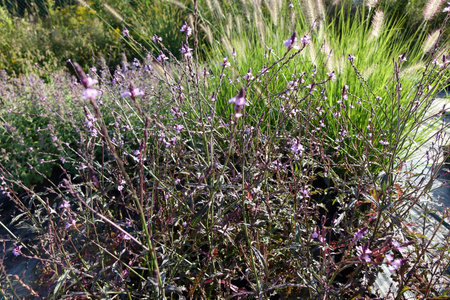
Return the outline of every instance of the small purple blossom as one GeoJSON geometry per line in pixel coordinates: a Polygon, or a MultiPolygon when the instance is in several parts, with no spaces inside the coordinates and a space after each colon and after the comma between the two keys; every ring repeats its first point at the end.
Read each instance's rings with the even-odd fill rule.
{"type": "Polygon", "coordinates": [[[367,227],[365,227],[363,228],[358,230],[356,234],[355,232],[353,239],[354,237],[354,241],[358,241],[362,239],[367,230],[367,227]]]}
{"type": "Polygon", "coordinates": [[[301,38],[301,42],[304,44],[309,44],[311,40],[311,37],[309,35],[305,35],[301,38]]]}
{"type": "Polygon", "coordinates": [[[353,61],[356,57],[350,54],[349,54],[347,58],[347,60],[353,61]]]}
{"type": "Polygon", "coordinates": [[[168,60],[168,58],[165,54],[161,52],[159,56],[157,57],[157,61],[161,63],[162,63],[166,60],[168,60]]]}
{"type": "Polygon", "coordinates": [[[297,42],[297,33],[294,31],[291,37],[283,42],[284,44],[284,46],[288,48],[288,50],[294,47],[296,42],[297,42]]]}
{"type": "Polygon", "coordinates": [[[61,208],[65,209],[70,207],[70,203],[66,200],[63,200],[63,203],[58,207],[61,208]]]}
{"type": "Polygon", "coordinates": [[[231,66],[230,62],[229,62],[227,57],[224,57],[222,62],[220,62],[220,65],[224,67],[225,68],[231,66]]]}
{"type": "Polygon", "coordinates": [[[86,88],[82,93],[82,97],[86,99],[93,99],[100,95],[102,93],[98,90],[90,88],[86,88]]]}
{"type": "Polygon", "coordinates": [[[130,240],[131,238],[129,234],[121,233],[118,235],[118,239],[119,238],[123,240],[130,240]]]}
{"type": "Polygon", "coordinates": [[[296,138],[295,137],[291,143],[291,152],[300,156],[302,156],[302,154],[304,150],[304,148],[296,138]]]}
{"type": "Polygon", "coordinates": [[[125,37],[129,36],[129,31],[125,26],[122,32],[123,33],[123,37],[125,37]]]}
{"type": "Polygon", "coordinates": [[[328,75],[330,80],[333,82],[335,81],[336,77],[335,72],[333,71],[329,73],[326,74],[328,75]]]}
{"type": "Polygon", "coordinates": [[[72,220],[68,222],[65,224],[65,228],[67,229],[71,227],[76,225],[76,221],[72,219],[72,220]]]}
{"type": "Polygon", "coordinates": [[[390,145],[388,144],[390,143],[385,140],[387,139],[382,139],[384,140],[380,140],[380,144],[382,144],[384,146],[390,145]]]}
{"type": "Polygon", "coordinates": [[[370,255],[373,252],[365,246],[357,246],[356,248],[358,252],[358,257],[360,261],[364,261],[368,263],[370,263],[371,262],[370,255]]]}
{"type": "Polygon", "coordinates": [[[12,251],[13,255],[16,257],[22,254],[21,252],[21,248],[23,247],[22,245],[18,245],[17,247],[16,245],[12,251]]]}
{"type": "Polygon", "coordinates": [[[182,45],[182,47],[180,49],[181,54],[182,54],[187,58],[191,58],[192,56],[192,48],[189,48],[187,44],[182,45]]]}
{"type": "Polygon", "coordinates": [[[244,107],[249,105],[246,100],[245,98],[246,94],[244,88],[241,88],[237,96],[233,97],[229,100],[229,103],[234,103],[234,108],[236,111],[235,117],[238,118],[242,117],[242,112],[244,109],[244,107]]]}
{"type": "Polygon", "coordinates": [[[406,52],[402,53],[404,54],[399,55],[399,59],[400,63],[403,62],[407,61],[406,56],[406,52]]]}
{"type": "Polygon", "coordinates": [[[403,261],[401,260],[403,259],[394,259],[392,255],[388,254],[386,255],[386,259],[390,273],[393,273],[401,267],[403,261]]]}
{"type": "Polygon", "coordinates": [[[139,96],[143,96],[144,94],[144,93],[141,89],[137,88],[134,88],[131,84],[129,90],[122,93],[121,96],[124,97],[128,97],[135,98],[139,96]]]}
{"type": "Polygon", "coordinates": [[[181,125],[178,124],[174,126],[176,134],[179,134],[180,132],[184,127],[185,126],[181,125]]]}
{"type": "Polygon", "coordinates": [[[166,148],[168,148],[172,146],[175,146],[176,144],[177,139],[178,138],[174,137],[167,142],[166,143],[166,148]]]}
{"type": "Polygon", "coordinates": [[[158,41],[161,42],[162,40],[162,38],[157,36],[158,35],[154,35],[152,38],[153,42],[157,43],[158,41]]]}
{"type": "Polygon", "coordinates": [[[251,68],[250,67],[246,75],[242,77],[244,78],[242,79],[245,79],[249,81],[254,79],[254,77],[251,72],[251,68]]]}
{"type": "Polygon", "coordinates": [[[186,21],[182,27],[181,26],[180,32],[185,32],[186,36],[190,36],[192,33],[192,28],[189,26],[188,25],[186,21]]]}

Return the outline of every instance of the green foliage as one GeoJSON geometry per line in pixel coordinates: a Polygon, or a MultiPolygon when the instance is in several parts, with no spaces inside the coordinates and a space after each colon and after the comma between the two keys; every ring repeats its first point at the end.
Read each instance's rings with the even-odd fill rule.
{"type": "Polygon", "coordinates": [[[49,78],[51,73],[66,71],[66,60],[70,59],[79,61],[84,65],[92,65],[101,56],[106,56],[112,65],[120,62],[120,54],[124,49],[120,44],[121,36],[120,32],[106,27],[89,8],[76,5],[71,5],[63,8],[48,6],[49,17],[32,21],[12,16],[2,7],[0,7],[2,22],[0,37],[2,41],[0,45],[0,68],[15,76],[22,74],[27,75],[33,72],[41,77],[49,78]]]}
{"type": "Polygon", "coordinates": [[[61,158],[68,160],[75,155],[61,146],[63,140],[73,139],[67,146],[75,146],[74,137],[78,136],[76,128],[68,117],[71,116],[80,122],[79,113],[70,95],[64,94],[69,92],[65,87],[60,85],[56,89],[51,85],[45,84],[35,75],[13,79],[2,72],[1,94],[3,104],[0,108],[0,150],[2,154],[2,167],[22,181],[25,185],[30,187],[42,182],[44,177],[50,177],[53,169],[61,163],[61,158]]]}
{"type": "Polygon", "coordinates": [[[121,52],[131,60],[136,56],[142,58],[147,55],[147,51],[123,38],[122,33],[123,28],[127,27],[136,41],[149,49],[153,48],[152,36],[156,34],[162,38],[170,51],[178,55],[183,35],[178,31],[185,19],[181,12],[180,8],[186,8],[182,2],[175,5],[162,0],[148,1],[111,1],[107,2],[95,0],[73,4],[69,1],[62,6],[57,6],[54,1],[41,2],[37,5],[29,5],[28,9],[20,12],[12,8],[10,13],[5,7],[0,7],[0,17],[2,26],[0,28],[0,68],[15,76],[22,74],[28,75],[32,72],[48,79],[51,73],[56,72],[67,71],[67,59],[78,62],[85,67],[95,64],[101,56],[105,57],[108,65],[112,69],[122,61],[121,52]]]}

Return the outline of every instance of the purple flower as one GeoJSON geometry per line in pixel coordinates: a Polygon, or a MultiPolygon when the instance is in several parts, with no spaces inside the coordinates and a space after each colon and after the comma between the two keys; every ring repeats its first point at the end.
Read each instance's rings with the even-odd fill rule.
{"type": "Polygon", "coordinates": [[[289,49],[293,48],[294,47],[296,42],[297,42],[297,33],[294,31],[291,37],[288,39],[284,41],[284,46],[288,48],[289,49]]]}
{"type": "Polygon", "coordinates": [[[301,42],[304,44],[309,44],[311,40],[311,37],[309,35],[305,35],[301,38],[301,42]]]}
{"type": "Polygon", "coordinates": [[[230,62],[229,62],[227,57],[225,57],[221,63],[220,61],[220,65],[226,68],[227,67],[231,66],[230,62]]]}
{"type": "Polygon", "coordinates": [[[82,97],[88,99],[93,99],[100,95],[102,93],[98,90],[89,88],[86,88],[82,93],[82,97]]]}
{"type": "Polygon", "coordinates": [[[133,88],[135,87],[130,86],[130,90],[128,91],[123,92],[121,95],[123,97],[128,97],[135,98],[139,96],[143,96],[144,94],[144,92],[138,88],[133,88]]]}
{"type": "Polygon", "coordinates": [[[91,88],[94,85],[98,83],[98,80],[92,79],[91,77],[87,77],[85,83],[85,84],[87,88],[91,88]]]}
{"type": "Polygon", "coordinates": [[[380,145],[381,144],[384,146],[390,145],[388,144],[390,143],[385,140],[387,139],[384,139],[380,141],[380,145]]]}
{"type": "Polygon", "coordinates": [[[130,240],[131,238],[129,234],[121,233],[117,236],[121,239],[126,240],[130,240]]]}
{"type": "Polygon", "coordinates": [[[179,132],[185,127],[182,125],[178,125],[178,124],[174,126],[176,133],[177,134],[181,133],[179,132]]]}
{"type": "Polygon", "coordinates": [[[183,47],[181,48],[180,51],[186,58],[188,58],[192,57],[192,52],[191,54],[192,48],[189,48],[187,44],[181,46],[183,47]]]}
{"type": "Polygon", "coordinates": [[[72,219],[71,221],[65,224],[65,228],[67,229],[71,227],[76,225],[76,221],[72,219]]]}
{"type": "Polygon", "coordinates": [[[359,230],[358,231],[355,235],[354,233],[354,241],[358,241],[362,239],[365,233],[366,233],[367,227],[365,227],[359,230]]]}
{"type": "Polygon", "coordinates": [[[406,56],[406,52],[405,52],[399,56],[399,59],[400,63],[406,61],[407,61],[406,56]]]}
{"type": "Polygon", "coordinates": [[[399,251],[401,251],[401,246],[399,242],[395,240],[392,240],[391,243],[393,247],[399,251]]]}
{"type": "Polygon", "coordinates": [[[317,231],[313,232],[314,233],[310,236],[315,239],[318,238],[319,235],[317,231]]]}
{"type": "Polygon", "coordinates": [[[302,154],[304,150],[304,148],[296,138],[295,137],[291,143],[291,152],[300,156],[302,156],[302,154]]]}
{"type": "Polygon", "coordinates": [[[166,148],[168,148],[172,146],[175,146],[176,144],[177,139],[178,138],[174,137],[172,139],[167,142],[166,143],[166,148]]]}
{"type": "Polygon", "coordinates": [[[368,263],[371,262],[370,255],[373,252],[365,246],[357,246],[356,248],[358,252],[358,257],[360,261],[364,261],[368,263]]]}
{"type": "Polygon", "coordinates": [[[160,43],[162,40],[162,38],[157,36],[158,35],[154,35],[152,38],[153,42],[155,42],[155,43],[159,41],[160,43]]]}
{"type": "Polygon", "coordinates": [[[63,208],[65,209],[70,207],[70,203],[66,200],[63,200],[63,202],[59,207],[59,208],[63,208]]]}
{"type": "Polygon", "coordinates": [[[244,78],[242,79],[245,79],[249,81],[254,79],[254,77],[251,72],[251,68],[250,67],[246,75],[242,77],[244,78]]]}
{"type": "Polygon", "coordinates": [[[292,2],[290,2],[288,6],[291,8],[295,7],[294,6],[292,2]]]}
{"type": "Polygon", "coordinates": [[[353,61],[355,58],[355,56],[354,56],[350,54],[349,54],[347,58],[347,60],[353,61]]]}
{"type": "Polygon", "coordinates": [[[123,33],[123,37],[125,37],[129,36],[129,31],[125,26],[122,32],[123,33]]]}
{"type": "Polygon", "coordinates": [[[185,22],[183,26],[181,27],[180,32],[185,32],[186,36],[190,36],[192,33],[192,28],[189,26],[188,26],[186,22],[185,22]]]}
{"type": "Polygon", "coordinates": [[[161,63],[165,61],[166,60],[168,60],[168,58],[165,54],[161,52],[159,56],[157,57],[157,61],[161,63]]]}
{"type": "Polygon", "coordinates": [[[389,254],[387,254],[386,257],[387,262],[390,273],[393,273],[401,267],[403,261],[401,260],[403,259],[396,259],[394,260],[393,256],[389,254]]]}
{"type": "Polygon", "coordinates": [[[16,257],[20,255],[21,255],[21,248],[23,247],[22,245],[18,245],[17,247],[16,245],[12,251],[13,255],[16,257]]]}
{"type": "Polygon", "coordinates": [[[249,105],[246,101],[245,97],[246,95],[244,88],[241,88],[237,96],[234,97],[229,100],[229,103],[234,103],[234,108],[236,111],[235,117],[238,118],[242,117],[242,112],[244,109],[244,107],[249,105]]]}
{"type": "Polygon", "coordinates": [[[334,82],[336,78],[335,73],[334,71],[331,72],[326,74],[328,75],[330,80],[334,82]]]}

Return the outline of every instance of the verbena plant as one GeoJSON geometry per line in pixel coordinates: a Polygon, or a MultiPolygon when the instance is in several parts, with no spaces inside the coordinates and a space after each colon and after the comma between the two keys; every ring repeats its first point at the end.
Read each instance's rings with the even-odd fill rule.
{"type": "MultiPolygon", "coordinates": [[[[324,4],[319,1],[292,1],[290,6],[283,1],[269,1],[265,9],[250,1],[242,1],[240,9],[236,8],[234,12],[243,10],[242,14],[223,16],[223,10],[213,4],[213,19],[222,21],[202,24],[201,28],[210,35],[210,42],[212,49],[211,62],[219,55],[227,57],[234,62],[231,71],[227,74],[230,80],[235,80],[238,75],[250,69],[257,75],[269,62],[278,58],[269,52],[280,53],[284,41],[295,29],[300,37],[308,34],[311,38],[311,42],[294,61],[295,65],[289,67],[261,93],[261,98],[267,97],[267,91],[278,92],[288,89],[300,72],[298,66],[326,66],[315,70],[320,75],[333,77],[322,90],[312,85],[311,96],[316,98],[316,108],[326,113],[321,119],[327,127],[329,138],[336,141],[334,147],[342,148],[350,155],[361,155],[366,144],[365,141],[347,143],[346,135],[359,136],[373,130],[374,134],[371,139],[374,148],[381,149],[391,143],[400,120],[409,120],[403,133],[406,148],[414,139],[417,143],[427,135],[412,136],[408,129],[414,126],[414,121],[407,117],[411,110],[405,108],[414,104],[420,81],[420,71],[424,66],[423,58],[430,52],[437,41],[437,34],[425,42],[427,35],[419,28],[415,34],[406,37],[400,34],[405,20],[386,20],[382,8],[365,11],[364,6],[355,12],[350,10],[351,4],[344,1],[332,17],[328,19],[324,4]],[[402,93],[396,93],[393,59],[399,57],[405,53],[405,60],[397,66],[402,82],[402,93]],[[346,128],[342,128],[342,123],[348,116],[351,120],[346,128]],[[343,106],[347,107],[347,116],[342,116],[340,112],[343,106]],[[234,48],[236,57],[230,58],[234,48]],[[350,89],[342,91],[346,84],[350,89]]],[[[227,99],[237,92],[235,87],[224,91],[223,99],[227,99]]],[[[446,86],[432,83],[430,93],[436,93],[446,86]]],[[[297,101],[308,96],[309,90],[295,96],[290,100],[297,101]]],[[[369,160],[377,159],[379,170],[383,164],[375,150],[369,160]]],[[[255,101],[258,110],[267,108],[267,101],[255,101]]],[[[219,109],[230,110],[225,100],[219,103],[219,109]]],[[[316,74],[306,74],[302,77],[311,77],[316,74]]],[[[211,67],[217,70],[217,66],[210,62],[211,67]]],[[[299,109],[294,104],[290,109],[299,109]]],[[[434,57],[441,55],[433,52],[434,57]]],[[[276,101],[270,105],[279,105],[276,101]]],[[[319,121],[314,125],[319,128],[319,121]]],[[[427,111],[424,106],[422,114],[427,111]]]]}
{"type": "MultiPolygon", "coordinates": [[[[15,126],[6,126],[2,134],[25,142],[5,144],[30,154],[28,167],[42,176],[38,163],[48,155],[60,161],[60,177],[42,193],[24,183],[11,162],[3,161],[0,170],[2,191],[17,205],[18,213],[9,224],[9,238],[15,241],[2,247],[9,260],[39,260],[38,279],[34,284],[18,280],[32,295],[48,298],[199,298],[351,299],[358,298],[430,298],[448,294],[448,235],[439,240],[434,238],[443,228],[445,222],[413,224],[409,217],[436,178],[441,161],[438,150],[445,141],[444,124],[433,138],[427,159],[432,172],[416,175],[398,153],[405,148],[405,133],[427,124],[422,110],[430,105],[434,83],[444,86],[449,64],[448,54],[426,60],[418,75],[415,103],[401,103],[408,78],[401,76],[401,69],[410,58],[402,53],[391,54],[392,68],[379,69],[392,75],[386,91],[410,113],[397,114],[395,131],[390,124],[391,108],[368,96],[360,86],[373,89],[373,82],[357,75],[362,73],[356,59],[343,60],[359,79],[344,87],[335,87],[339,74],[334,77],[324,61],[303,63],[316,39],[310,31],[297,35],[290,32],[276,43],[264,42],[274,49],[258,59],[256,47],[245,66],[239,69],[239,57],[246,50],[235,48],[236,57],[209,59],[208,64],[198,59],[196,45],[200,17],[194,8],[193,26],[183,25],[182,59],[178,60],[168,52],[156,36],[153,41],[162,50],[159,54],[120,68],[112,74],[107,69],[86,71],[74,63],[79,79],[58,76],[48,90],[33,80],[19,84],[4,76],[6,94],[1,116],[13,123],[12,115],[40,118],[47,128],[38,132],[56,148],[46,151],[46,146],[27,152],[29,138],[36,130],[17,131],[22,128],[19,118],[15,126]],[[358,125],[347,102],[355,100],[353,111],[372,112],[375,125],[355,134],[349,131],[358,125]],[[21,111],[16,99],[42,92],[30,115],[21,111]],[[375,279],[386,267],[393,283],[386,293],[379,292],[374,285],[375,279]],[[19,237],[11,231],[16,225],[29,230],[19,237]],[[386,141],[379,145],[380,130],[387,130],[386,141]],[[336,98],[327,97],[328,89],[340,91],[336,98]],[[377,168],[385,169],[385,175],[377,179],[377,168]],[[29,240],[29,231],[40,239],[29,240]],[[22,195],[14,192],[19,188],[26,192],[22,195]],[[386,161],[371,159],[375,154],[386,161]],[[333,123],[332,113],[340,114],[333,123]],[[404,126],[414,119],[414,125],[404,126]]],[[[4,281],[0,281],[4,298],[15,291],[11,282],[17,280],[1,263],[4,281]]],[[[430,211],[447,217],[448,209],[428,207],[422,216],[425,221],[430,211]]],[[[438,118],[447,111],[443,109],[432,117],[438,118]]]]}

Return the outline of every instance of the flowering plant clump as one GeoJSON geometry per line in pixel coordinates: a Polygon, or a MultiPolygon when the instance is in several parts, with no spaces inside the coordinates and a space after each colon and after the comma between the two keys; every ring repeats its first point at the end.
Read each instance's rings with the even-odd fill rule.
{"type": "MultiPolygon", "coordinates": [[[[7,221],[3,257],[36,263],[37,278],[29,283],[10,273],[8,266],[1,268],[0,291],[15,290],[14,280],[31,295],[43,298],[74,298],[187,299],[246,298],[305,299],[432,298],[447,294],[450,235],[442,234],[449,210],[424,199],[437,178],[442,160],[437,149],[446,143],[446,125],[439,120],[447,112],[444,108],[427,117],[424,112],[433,104],[433,92],[445,86],[449,74],[447,53],[439,59],[442,66],[433,63],[434,56],[423,58],[423,66],[406,77],[401,69],[419,58],[401,51],[391,53],[390,82],[383,93],[365,78],[359,64],[365,56],[339,53],[347,71],[331,69],[328,60],[312,62],[311,53],[326,48],[324,43],[317,45],[317,37],[323,25],[312,20],[308,26],[266,42],[263,54],[256,51],[252,61],[243,59],[244,45],[237,43],[215,56],[203,58],[198,54],[200,20],[196,5],[193,18],[180,28],[186,36],[179,49],[183,55],[178,59],[164,47],[163,40],[154,34],[154,42],[158,49],[143,60],[121,65],[113,73],[104,65],[87,71],[75,62],[71,62],[77,77],[59,76],[47,85],[29,78],[20,81],[3,74],[0,91],[6,100],[0,111],[4,129],[0,138],[5,155],[0,164],[0,190],[15,207],[14,217],[7,221]],[[428,168],[418,173],[410,158],[418,136],[405,138],[422,130],[430,120],[436,120],[428,131],[430,143],[425,162],[428,168]],[[43,178],[45,184],[34,186],[23,181],[21,177],[30,174],[43,178]],[[379,277],[388,278],[387,290],[380,287],[379,277]],[[17,167],[21,157],[26,157],[26,169],[17,167]],[[44,172],[42,165],[51,164],[51,172],[44,172]],[[26,130],[36,119],[38,128],[26,130]],[[430,213],[441,218],[433,223],[430,213]],[[406,86],[417,86],[413,90],[403,91],[406,86]],[[298,42],[296,32],[304,32],[298,42]],[[396,105],[381,101],[387,98],[396,105]]],[[[277,11],[288,14],[298,6],[287,3],[277,11]]],[[[133,32],[125,30],[127,39],[133,41],[133,32]]],[[[268,6],[266,10],[276,16],[274,7],[268,6]]]]}

